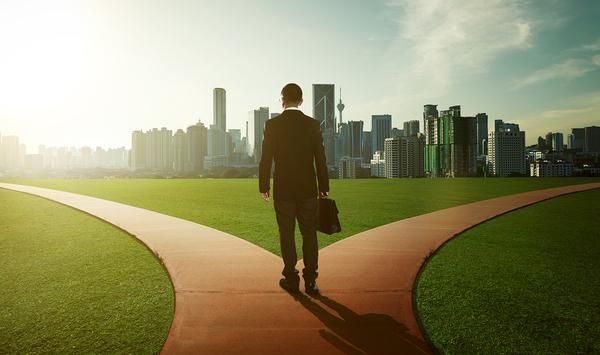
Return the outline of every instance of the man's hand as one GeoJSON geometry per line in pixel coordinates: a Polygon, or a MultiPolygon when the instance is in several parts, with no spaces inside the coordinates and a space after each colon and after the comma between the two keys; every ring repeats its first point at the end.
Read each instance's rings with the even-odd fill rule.
{"type": "Polygon", "coordinates": [[[267,203],[270,202],[270,198],[268,190],[267,192],[261,193],[261,196],[263,200],[267,203]]]}
{"type": "Polygon", "coordinates": [[[328,192],[320,192],[319,195],[320,198],[327,198],[328,196],[328,192]]]}

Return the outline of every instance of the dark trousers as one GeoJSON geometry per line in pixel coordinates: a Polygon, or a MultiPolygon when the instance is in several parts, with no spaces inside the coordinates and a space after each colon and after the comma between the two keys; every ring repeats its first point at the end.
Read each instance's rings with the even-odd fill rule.
{"type": "Polygon", "coordinates": [[[299,227],[303,239],[302,246],[304,261],[303,277],[306,282],[314,281],[317,277],[318,262],[317,223],[317,210],[318,202],[316,197],[297,201],[289,201],[275,200],[274,205],[280,236],[280,242],[284,265],[282,273],[286,278],[293,280],[299,280],[298,271],[296,268],[297,258],[295,239],[295,224],[297,218],[299,227]]]}

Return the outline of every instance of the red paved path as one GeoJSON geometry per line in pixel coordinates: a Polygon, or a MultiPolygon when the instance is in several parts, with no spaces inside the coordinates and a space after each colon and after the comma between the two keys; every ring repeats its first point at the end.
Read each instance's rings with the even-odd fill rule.
{"type": "Polygon", "coordinates": [[[281,290],[277,285],[282,262],[280,258],[244,240],[199,224],[139,208],[91,197],[65,192],[29,186],[0,183],[0,187],[42,196],[94,215],[130,233],[147,245],[164,263],[174,284],[176,307],[172,326],[162,353],[320,354],[325,353],[431,353],[417,325],[412,306],[412,287],[416,276],[426,256],[457,234],[486,220],[515,209],[557,196],[600,187],[600,183],[576,185],[529,192],[472,203],[406,219],[363,232],[320,250],[320,286],[323,297],[312,298],[303,294],[293,297],[281,290]]]}

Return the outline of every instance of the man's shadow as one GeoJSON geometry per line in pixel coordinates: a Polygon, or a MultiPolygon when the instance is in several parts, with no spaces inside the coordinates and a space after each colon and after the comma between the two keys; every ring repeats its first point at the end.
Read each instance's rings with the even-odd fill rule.
{"type": "Polygon", "coordinates": [[[295,294],[290,293],[293,297],[322,322],[327,328],[319,331],[321,337],[341,351],[347,354],[420,354],[431,353],[425,343],[409,334],[407,328],[389,315],[370,313],[360,315],[343,305],[323,295],[315,295],[314,298],[336,312],[338,316],[334,315],[307,296],[301,293],[295,294]]]}

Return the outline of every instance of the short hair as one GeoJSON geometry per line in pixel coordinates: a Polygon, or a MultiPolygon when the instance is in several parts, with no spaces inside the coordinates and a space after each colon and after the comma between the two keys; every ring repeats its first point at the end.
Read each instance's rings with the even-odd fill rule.
{"type": "Polygon", "coordinates": [[[301,101],[303,95],[302,90],[297,84],[293,83],[288,83],[288,84],[284,86],[281,92],[282,97],[287,101],[296,103],[301,101]]]}

